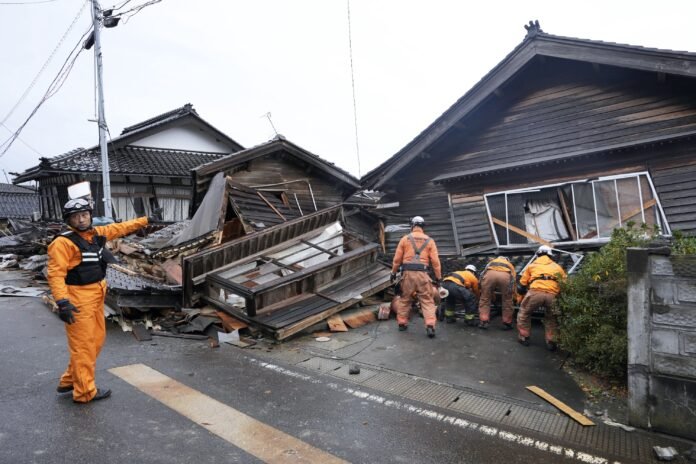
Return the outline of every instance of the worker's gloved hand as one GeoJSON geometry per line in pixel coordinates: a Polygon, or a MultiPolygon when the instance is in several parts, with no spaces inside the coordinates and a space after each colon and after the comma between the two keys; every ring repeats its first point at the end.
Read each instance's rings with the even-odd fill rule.
{"type": "Polygon", "coordinates": [[[73,313],[79,313],[80,311],[67,299],[61,299],[56,302],[59,308],[58,315],[61,320],[67,324],[71,324],[75,321],[73,313]]]}
{"type": "Polygon", "coordinates": [[[518,283],[517,286],[517,293],[521,295],[525,295],[526,294],[528,290],[527,287],[523,286],[522,284],[518,283]]]}
{"type": "Polygon", "coordinates": [[[390,278],[390,282],[393,284],[395,282],[397,275],[396,273],[391,273],[390,278]]]}
{"type": "Polygon", "coordinates": [[[163,208],[155,208],[152,210],[152,214],[148,217],[148,222],[152,223],[155,222],[161,222],[163,219],[163,208]]]}

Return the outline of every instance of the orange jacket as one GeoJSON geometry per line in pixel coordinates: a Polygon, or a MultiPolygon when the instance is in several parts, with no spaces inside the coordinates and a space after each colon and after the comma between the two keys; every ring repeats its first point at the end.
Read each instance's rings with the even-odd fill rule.
{"type": "MultiPolygon", "coordinates": [[[[394,256],[392,268],[392,273],[397,273],[401,264],[410,263],[415,256],[415,252],[407,234],[401,238],[394,256]]],[[[431,267],[434,273],[435,278],[439,280],[442,278],[441,269],[441,265],[435,241],[431,239],[425,248],[420,252],[420,263],[424,264],[431,267]]],[[[413,238],[417,247],[421,247],[429,237],[423,232],[422,228],[415,226],[410,234],[413,238]]]]}
{"type": "Polygon", "coordinates": [[[500,256],[490,260],[486,267],[486,270],[492,270],[510,273],[512,274],[513,279],[516,279],[516,272],[514,266],[505,258],[500,256]]]}
{"type": "Polygon", "coordinates": [[[464,271],[456,271],[452,273],[457,275],[461,277],[464,281],[452,276],[448,276],[443,279],[443,281],[450,281],[455,283],[460,286],[463,286],[473,291],[473,292],[478,298],[480,295],[479,282],[478,278],[470,271],[466,270],[464,271]]]}
{"type": "MultiPolygon", "coordinates": [[[[48,282],[55,300],[70,299],[78,288],[93,287],[99,287],[102,283],[98,282],[84,286],[69,286],[64,282],[68,271],[81,263],[81,254],[78,247],[69,239],[56,237],[48,247],[48,282]],[[71,287],[75,287],[74,291],[70,291],[71,287]]],[[[96,226],[86,231],[81,232],[71,228],[71,230],[90,243],[95,235],[103,235],[109,240],[128,235],[148,224],[147,216],[128,221],[101,226],[96,226]]]]}
{"type": "Polygon", "coordinates": [[[560,292],[560,286],[558,281],[566,279],[567,275],[563,268],[552,260],[547,256],[543,255],[534,260],[525,270],[520,280],[521,285],[527,286],[531,289],[542,291],[556,295],[560,292]],[[542,278],[547,276],[547,279],[542,278]]]}

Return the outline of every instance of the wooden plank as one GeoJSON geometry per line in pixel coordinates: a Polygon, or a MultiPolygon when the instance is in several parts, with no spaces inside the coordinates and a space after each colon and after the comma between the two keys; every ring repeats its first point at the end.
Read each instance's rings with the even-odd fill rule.
{"type": "Polygon", "coordinates": [[[370,323],[376,321],[376,316],[373,310],[364,308],[360,310],[343,316],[342,315],[343,322],[351,328],[355,329],[370,323]]]}
{"type": "Polygon", "coordinates": [[[233,317],[222,311],[216,311],[216,315],[221,319],[223,328],[228,332],[230,332],[248,327],[248,324],[233,317]]]}
{"type": "Polygon", "coordinates": [[[575,241],[577,240],[575,229],[571,220],[565,199],[565,196],[560,186],[557,190],[558,195],[560,204],[561,204],[563,215],[566,225],[567,230],[571,233],[572,240],[575,241]]]}
{"type": "Polygon", "coordinates": [[[527,386],[526,388],[548,402],[579,423],[584,426],[594,426],[596,424],[583,415],[569,407],[569,406],[554,397],[542,389],[536,386],[527,386]]]}
{"type": "Polygon", "coordinates": [[[271,204],[260,191],[257,191],[258,196],[284,221],[287,221],[286,217],[271,204]]]}
{"type": "Polygon", "coordinates": [[[338,256],[338,254],[325,248],[319,246],[309,241],[303,239],[301,242],[311,247],[321,251],[334,257],[338,256]]]}
{"type": "Polygon", "coordinates": [[[537,236],[527,232],[515,226],[508,224],[501,220],[494,217],[490,217],[494,223],[506,228],[520,235],[544,245],[551,246],[551,242],[549,242],[537,236]]]}
{"type": "Polygon", "coordinates": [[[327,322],[329,327],[332,332],[347,332],[348,328],[344,322],[340,315],[335,315],[329,318],[328,318],[327,322]]]}

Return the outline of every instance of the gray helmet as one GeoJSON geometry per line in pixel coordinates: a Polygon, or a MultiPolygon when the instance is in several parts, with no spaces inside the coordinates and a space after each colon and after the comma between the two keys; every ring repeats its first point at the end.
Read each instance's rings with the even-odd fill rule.
{"type": "Polygon", "coordinates": [[[84,198],[79,198],[70,200],[64,205],[63,210],[63,218],[65,222],[72,214],[85,211],[89,211],[91,216],[93,209],[90,201],[84,198]]]}
{"type": "Polygon", "coordinates": [[[477,271],[476,267],[475,266],[470,264],[465,267],[465,270],[467,270],[473,273],[476,273],[477,271]]]}
{"type": "Polygon", "coordinates": [[[425,220],[420,216],[415,216],[411,219],[410,223],[411,227],[417,226],[424,227],[425,225],[425,220]]]}

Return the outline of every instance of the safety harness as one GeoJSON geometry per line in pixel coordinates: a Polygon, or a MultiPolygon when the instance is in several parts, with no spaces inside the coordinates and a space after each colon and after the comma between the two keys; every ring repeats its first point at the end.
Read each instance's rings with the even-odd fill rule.
{"type": "MultiPolygon", "coordinates": [[[[58,237],[64,237],[76,245],[81,254],[81,262],[73,268],[69,269],[64,282],[69,285],[86,285],[101,281],[105,278],[108,260],[106,254],[111,255],[106,248],[105,250],[106,237],[101,235],[96,235],[93,242],[90,243],[73,231],[68,231],[60,234],[58,237]]],[[[114,259],[112,255],[110,259],[114,259]]]]}
{"type": "Polygon", "coordinates": [[[545,280],[558,281],[558,278],[555,276],[544,274],[534,278],[530,281],[528,285],[531,286],[532,283],[538,280],[545,280]]]}
{"type": "Polygon", "coordinates": [[[421,246],[422,247],[417,247],[414,237],[410,234],[407,236],[413,248],[415,254],[410,263],[404,263],[400,266],[402,271],[414,271],[429,272],[429,266],[424,264],[420,262],[420,253],[424,250],[431,240],[432,239],[428,237],[425,241],[421,246]]]}
{"type": "Polygon", "coordinates": [[[470,288],[470,284],[460,275],[454,272],[450,273],[445,277],[452,277],[456,279],[460,282],[461,282],[461,285],[467,288],[470,288]]]}

